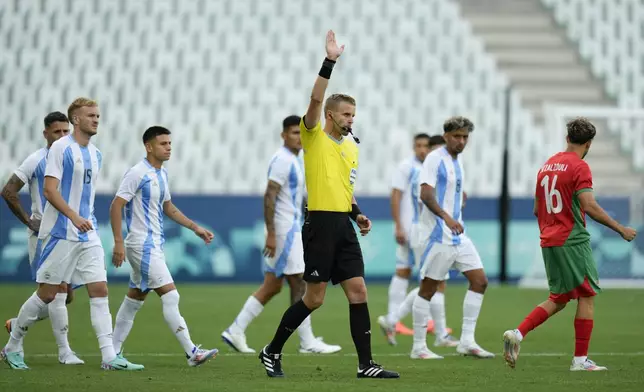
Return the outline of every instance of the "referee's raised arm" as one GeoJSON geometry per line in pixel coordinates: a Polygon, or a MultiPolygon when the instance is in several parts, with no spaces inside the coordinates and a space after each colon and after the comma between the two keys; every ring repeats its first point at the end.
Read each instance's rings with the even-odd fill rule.
{"type": "Polygon", "coordinates": [[[338,46],[334,33],[331,29],[326,36],[326,51],[327,55],[320,70],[312,91],[310,103],[304,118],[304,123],[307,129],[312,129],[316,126],[320,119],[325,93],[332,70],[337,60],[344,51],[344,45],[338,46]]]}

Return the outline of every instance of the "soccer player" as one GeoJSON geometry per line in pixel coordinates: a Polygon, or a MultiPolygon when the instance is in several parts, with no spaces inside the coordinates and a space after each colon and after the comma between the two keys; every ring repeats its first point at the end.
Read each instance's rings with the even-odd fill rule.
{"type": "Polygon", "coordinates": [[[314,85],[308,110],[300,123],[302,145],[304,150],[305,174],[308,197],[308,211],[302,231],[302,237],[305,267],[304,275],[306,290],[303,298],[294,304],[285,312],[272,341],[261,350],[259,357],[269,377],[284,377],[282,366],[282,348],[289,337],[311,313],[322,305],[329,279],[334,284],[341,284],[349,303],[351,333],[358,355],[359,366],[357,373],[357,378],[399,378],[399,373],[387,371],[372,360],[370,324],[362,254],[351,219],[356,222],[362,235],[367,235],[371,228],[371,222],[359,209],[352,194],[358,167],[358,149],[356,144],[347,138],[355,115],[355,100],[349,96],[341,94],[331,95],[324,104],[325,127],[321,127],[320,118],[324,96],[333,67],[345,48],[338,46],[333,31],[328,31],[326,38],[326,49],[327,55],[314,85]]]}
{"type": "MultiPolygon", "coordinates": [[[[300,136],[300,117],[292,115],[284,119],[281,136],[284,142],[283,146],[273,155],[268,168],[268,182],[264,197],[264,216],[266,228],[266,242],[264,252],[266,258],[264,264],[264,281],[258,290],[249,297],[241,311],[227,330],[222,333],[222,339],[236,351],[244,353],[255,353],[253,349],[249,348],[246,342],[245,330],[252,320],[260,314],[267,303],[280,292],[285,277],[289,285],[292,305],[304,296],[305,284],[302,278],[304,271],[304,263],[302,243],[302,206],[305,190],[303,163],[299,154],[302,147],[300,136]]],[[[341,346],[325,344],[320,338],[316,339],[313,333],[309,315],[298,328],[301,353],[333,353],[339,351],[341,346]]]]}
{"type": "MultiPolygon", "coordinates": [[[[36,279],[37,262],[34,261],[35,257],[39,229],[43,211],[46,200],[43,194],[46,162],[47,153],[55,141],[69,134],[69,122],[67,116],[60,112],[52,112],[45,117],[43,135],[47,142],[47,146],[40,149],[28,156],[13,174],[2,190],[2,196],[13,213],[28,229],[28,257],[32,273],[32,279],[36,279]],[[24,210],[20,203],[18,194],[25,184],[27,183],[31,200],[31,216],[24,210]]],[[[73,365],[85,363],[70,349],[68,338],[68,315],[66,304],[71,303],[73,299],[73,290],[66,283],[62,283],[52,302],[48,306],[43,308],[36,321],[43,320],[50,317],[52,328],[59,352],[58,359],[61,364],[73,365]]],[[[16,319],[12,318],[5,322],[6,329],[10,334],[16,319]]],[[[21,339],[19,352],[23,352],[21,339]]]]}
{"type": "Polygon", "coordinates": [[[167,172],[161,165],[171,157],[171,139],[169,130],[159,126],[152,126],[145,131],[142,139],[147,153],[146,157],[126,172],[110,208],[110,217],[114,240],[113,257],[112,262],[116,268],[121,266],[127,256],[131,269],[129,290],[122,303],[116,317],[113,339],[114,350],[122,357],[122,346],[132,327],[136,314],[143,304],[149,291],[154,290],[161,299],[163,315],[167,324],[183,348],[189,366],[199,366],[217,355],[218,349],[203,350],[192,342],[186,322],[179,312],[180,297],[166,264],[163,249],[164,242],[163,221],[164,214],[179,224],[190,229],[208,245],[214,237],[213,233],[201,227],[185,216],[171,201],[167,172]],[[127,238],[123,241],[122,228],[122,214],[124,206],[126,214],[127,238]]]}
{"type": "MultiPolygon", "coordinates": [[[[396,253],[396,270],[389,287],[389,294],[388,315],[379,317],[378,322],[389,344],[396,345],[396,333],[408,335],[413,335],[413,331],[411,331],[399,321],[411,312],[413,301],[418,292],[418,287],[407,294],[407,290],[412,269],[420,258],[411,245],[412,232],[417,226],[421,208],[418,180],[423,161],[430,152],[444,145],[445,141],[442,135],[429,136],[423,132],[414,136],[414,156],[401,162],[393,176],[391,198],[391,210],[395,225],[395,238],[398,245],[396,253]]],[[[441,282],[434,297],[433,301],[444,301],[445,282],[441,282]]],[[[434,332],[434,322],[430,319],[428,323],[428,332],[434,332]]],[[[451,333],[451,329],[447,328],[448,333],[451,333]]]]}
{"type": "Polygon", "coordinates": [[[589,166],[583,159],[588,153],[596,133],[595,126],[585,118],[577,118],[567,123],[567,149],[550,157],[538,172],[533,211],[538,220],[543,258],[549,285],[550,294],[547,300],[538,305],[521,323],[516,329],[506,331],[503,336],[505,361],[514,369],[519,354],[520,344],[527,334],[565,307],[568,302],[577,299],[577,307],[574,321],[575,339],[574,355],[570,371],[604,371],[606,367],[597,365],[588,358],[588,350],[594,322],[594,296],[600,292],[598,274],[591,248],[590,235],[586,228],[585,215],[617,232],[627,241],[632,241],[636,236],[636,230],[623,226],[610,217],[595,200],[592,189],[592,176],[589,166]]]}
{"type": "Polygon", "coordinates": [[[440,317],[440,313],[444,311],[444,305],[437,301],[431,301],[449,269],[454,268],[463,273],[469,282],[469,289],[464,297],[462,332],[460,340],[456,348],[458,353],[483,358],[491,358],[495,355],[484,350],[475,342],[474,333],[487,284],[487,280],[480,257],[474,245],[464,232],[461,214],[464,193],[463,189],[464,173],[459,156],[463,151],[474,128],[473,122],[466,118],[459,116],[447,119],[443,127],[446,146],[430,153],[425,160],[420,175],[420,197],[424,205],[421,214],[418,230],[423,239],[423,251],[420,262],[422,266],[420,274],[422,278],[418,295],[414,300],[413,306],[414,342],[410,357],[414,359],[433,359],[439,357],[426,347],[427,319],[432,313],[435,324],[436,346],[451,345],[442,343],[447,339],[452,340],[445,330],[444,317],[440,317]]]}
{"type": "Polygon", "coordinates": [[[97,177],[102,165],[102,153],[89,141],[97,132],[100,114],[97,102],[86,98],[78,98],[68,107],[68,117],[73,125],[73,133],[53,143],[47,155],[43,193],[47,201],[39,231],[35,258],[38,263],[36,280],[39,284],[38,290],[24,303],[13,325],[9,340],[0,354],[12,369],[27,369],[23,355],[19,350],[21,341],[38,316],[54,299],[59,290],[61,283],[73,281],[86,286],[90,300],[90,311],[91,321],[97,336],[102,356],[102,368],[112,370],[138,370],[142,367],[117,357],[112,344],[112,320],[109,309],[103,246],[96,230],[97,223],[94,214],[94,201],[97,177]]]}

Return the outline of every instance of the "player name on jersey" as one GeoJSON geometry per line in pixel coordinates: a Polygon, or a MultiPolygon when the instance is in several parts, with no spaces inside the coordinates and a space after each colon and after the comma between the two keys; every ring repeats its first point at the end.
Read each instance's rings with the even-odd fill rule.
{"type": "Polygon", "coordinates": [[[553,163],[549,164],[546,164],[541,168],[540,173],[543,172],[552,172],[559,171],[563,172],[567,171],[568,167],[568,164],[558,163],[553,163]]]}

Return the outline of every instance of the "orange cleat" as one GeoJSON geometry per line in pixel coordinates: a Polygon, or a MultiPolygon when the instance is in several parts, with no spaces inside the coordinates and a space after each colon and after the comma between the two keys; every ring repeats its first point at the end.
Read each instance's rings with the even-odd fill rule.
{"type": "Polygon", "coordinates": [[[9,319],[5,321],[5,328],[7,332],[7,333],[11,333],[11,329],[12,329],[11,325],[12,323],[12,319],[9,319]]]}
{"type": "MultiPolygon", "coordinates": [[[[429,319],[427,327],[427,332],[431,334],[434,334],[434,321],[429,319]]],[[[447,334],[451,334],[452,333],[452,329],[448,327],[446,327],[446,332],[447,334]]]]}
{"type": "Polygon", "coordinates": [[[395,330],[397,334],[408,336],[413,336],[413,330],[405,326],[402,322],[398,322],[395,327],[395,330]]]}

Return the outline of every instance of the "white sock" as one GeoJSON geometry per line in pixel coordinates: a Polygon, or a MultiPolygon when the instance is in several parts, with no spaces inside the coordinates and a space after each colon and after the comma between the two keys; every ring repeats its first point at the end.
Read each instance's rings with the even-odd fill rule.
{"type": "Polygon", "coordinates": [[[21,342],[23,338],[27,333],[28,327],[34,324],[38,320],[38,315],[43,309],[47,309],[47,305],[39,298],[35,292],[34,292],[22,306],[16,319],[13,324],[12,330],[10,334],[9,340],[6,346],[8,352],[14,352],[19,351],[21,342]]]}
{"type": "MultiPolygon", "coordinates": [[[[41,309],[39,315],[38,313],[37,320],[35,321],[39,321],[44,320],[50,317],[49,312],[49,307],[45,307],[41,309]]],[[[54,300],[55,302],[55,299],[54,300]]]]}
{"type": "Polygon", "coordinates": [[[191,340],[188,328],[186,323],[179,311],[179,305],[180,295],[176,289],[165,294],[160,297],[162,304],[164,318],[168,326],[173,332],[187,355],[191,355],[195,349],[195,345],[191,340]]]}
{"type": "Polygon", "coordinates": [[[262,312],[264,307],[255,297],[251,295],[247,300],[242,309],[234,321],[229,328],[229,332],[232,334],[243,334],[250,323],[254,319],[262,312]]]}
{"type": "Polygon", "coordinates": [[[445,302],[445,298],[444,294],[440,292],[436,292],[433,296],[430,302],[430,308],[431,312],[434,322],[434,326],[435,336],[442,338],[447,335],[446,330],[445,302]]]}
{"type": "Polygon", "coordinates": [[[580,357],[575,356],[573,359],[574,363],[577,364],[581,364],[587,361],[587,356],[578,356],[580,357]]]}
{"type": "Polygon", "coordinates": [[[61,355],[71,350],[68,340],[68,326],[69,324],[67,307],[66,306],[67,293],[57,293],[53,301],[48,306],[48,310],[53,332],[57,345],[58,345],[59,355],[61,355]]]}
{"type": "Polygon", "coordinates": [[[461,338],[461,344],[473,343],[475,341],[474,334],[478,317],[481,309],[483,298],[483,294],[478,293],[468,290],[465,296],[463,304],[463,320],[461,338]]]}
{"type": "Polygon", "coordinates": [[[300,325],[297,330],[300,338],[301,346],[304,347],[308,347],[315,341],[315,337],[312,330],[311,316],[309,314],[300,325]]]}
{"type": "Polygon", "coordinates": [[[399,306],[396,311],[387,315],[387,321],[390,326],[394,327],[398,322],[406,317],[410,313],[411,313],[414,300],[418,295],[419,286],[408,293],[403,302],[399,306]]]}
{"type": "Polygon", "coordinates": [[[102,361],[106,363],[113,361],[116,357],[112,342],[112,320],[109,307],[108,297],[99,297],[95,298],[90,298],[90,312],[91,322],[97,337],[102,356],[102,361]]]}
{"type": "Polygon", "coordinates": [[[117,354],[121,352],[123,343],[126,339],[130,332],[137,312],[142,306],[144,302],[130,298],[126,296],[125,297],[120,307],[116,317],[113,335],[113,343],[114,349],[117,354]]]}
{"type": "MultiPolygon", "coordinates": [[[[396,275],[393,275],[389,286],[388,295],[388,319],[393,319],[398,309],[405,299],[409,283],[409,279],[402,278],[396,275]]],[[[396,320],[397,323],[400,319],[396,320]]]]}
{"type": "Polygon", "coordinates": [[[426,346],[427,324],[428,316],[430,313],[430,302],[423,298],[417,295],[414,300],[412,309],[414,334],[413,339],[413,348],[421,348],[426,346]]]}

